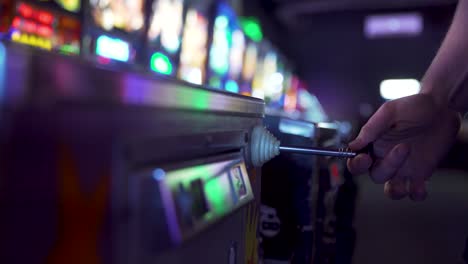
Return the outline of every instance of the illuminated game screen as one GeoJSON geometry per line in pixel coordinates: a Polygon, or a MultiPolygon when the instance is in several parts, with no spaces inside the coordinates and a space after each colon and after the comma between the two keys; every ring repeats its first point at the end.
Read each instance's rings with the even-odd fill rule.
{"type": "Polygon", "coordinates": [[[183,0],[156,0],[153,4],[153,12],[149,26],[148,37],[150,43],[155,43],[162,46],[164,50],[170,53],[176,53],[179,49],[180,45],[180,41],[183,23],[183,0]]]}
{"type": "Polygon", "coordinates": [[[144,15],[143,8],[144,0],[89,0],[91,11],[95,24],[105,30],[109,31],[115,28],[127,32],[135,32],[143,29],[144,21],[144,15]]]}
{"type": "MultiPolygon", "coordinates": [[[[55,4],[55,1],[38,1],[37,5],[24,2],[18,2],[16,6],[15,13],[10,28],[10,37],[13,42],[20,43],[48,50],[56,51],[67,54],[80,54],[81,25],[80,22],[75,16],[70,15],[65,12],[61,12],[47,8],[48,4],[55,4]]],[[[66,4],[67,11],[74,10],[79,11],[82,2],[76,1],[57,1],[61,6],[66,4]]]]}
{"type": "Polygon", "coordinates": [[[283,86],[284,77],[282,72],[278,66],[278,61],[277,54],[271,50],[265,57],[264,68],[264,78],[263,87],[265,103],[269,106],[271,106],[275,104],[282,92],[283,86]]]}
{"type": "Polygon", "coordinates": [[[244,56],[244,61],[242,69],[242,75],[241,94],[249,96],[253,95],[252,94],[252,83],[254,78],[257,65],[258,55],[258,49],[257,45],[253,42],[249,42],[247,45],[244,56]]]}
{"type": "Polygon", "coordinates": [[[195,9],[188,9],[186,16],[186,21],[183,34],[182,43],[182,47],[180,57],[180,66],[178,75],[181,79],[192,83],[202,85],[205,81],[205,66],[207,54],[208,30],[208,22],[206,18],[202,13],[195,9]]]}
{"type": "Polygon", "coordinates": [[[227,90],[235,93],[239,92],[239,83],[241,75],[245,49],[246,41],[244,34],[241,29],[233,10],[227,4],[220,4],[215,18],[213,32],[213,40],[211,44],[209,56],[209,63],[210,75],[208,84],[213,87],[227,90]]]}
{"type": "Polygon", "coordinates": [[[183,25],[183,14],[184,6],[183,0],[154,0],[152,7],[152,14],[150,18],[150,22],[147,37],[151,51],[150,58],[150,68],[154,71],[163,74],[170,75],[175,74],[178,54],[181,44],[181,37],[183,25]]]}
{"type": "Polygon", "coordinates": [[[278,93],[282,90],[283,82],[283,78],[282,74],[277,72],[277,54],[270,48],[264,48],[268,51],[262,51],[263,55],[262,55],[257,64],[256,70],[252,86],[252,96],[255,97],[266,100],[266,104],[271,100],[274,95],[278,93]]]}

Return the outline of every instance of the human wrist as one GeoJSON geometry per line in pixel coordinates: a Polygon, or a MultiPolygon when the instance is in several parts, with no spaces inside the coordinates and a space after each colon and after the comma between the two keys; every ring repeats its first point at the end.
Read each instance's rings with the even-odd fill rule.
{"type": "Polygon", "coordinates": [[[420,94],[424,94],[430,96],[432,99],[437,108],[447,108],[449,104],[449,97],[447,91],[451,90],[447,86],[447,88],[442,85],[435,83],[448,83],[446,82],[433,82],[427,79],[423,79],[421,83],[421,85],[420,94]]]}

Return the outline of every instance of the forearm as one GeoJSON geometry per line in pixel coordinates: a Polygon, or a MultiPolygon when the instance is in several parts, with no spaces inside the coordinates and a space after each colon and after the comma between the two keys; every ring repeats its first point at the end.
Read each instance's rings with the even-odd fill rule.
{"type": "Polygon", "coordinates": [[[438,52],[422,80],[422,87],[421,92],[432,95],[438,105],[447,105],[458,110],[460,105],[464,105],[468,106],[468,91],[463,91],[468,88],[463,83],[467,81],[468,71],[468,0],[460,0],[451,26],[438,52]],[[459,99],[457,104],[454,106],[454,99],[459,99]]]}

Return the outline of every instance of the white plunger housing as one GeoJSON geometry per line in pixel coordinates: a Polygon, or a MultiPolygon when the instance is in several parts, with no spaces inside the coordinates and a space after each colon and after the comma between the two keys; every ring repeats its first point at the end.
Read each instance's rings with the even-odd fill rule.
{"type": "Polygon", "coordinates": [[[252,132],[250,146],[252,164],[256,167],[259,167],[276,156],[279,155],[279,151],[280,141],[273,136],[265,127],[261,126],[255,126],[252,132]]]}

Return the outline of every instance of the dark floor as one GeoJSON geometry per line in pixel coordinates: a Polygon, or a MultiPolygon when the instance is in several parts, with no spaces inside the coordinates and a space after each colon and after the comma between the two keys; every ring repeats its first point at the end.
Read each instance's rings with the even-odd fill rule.
{"type": "Polygon", "coordinates": [[[468,172],[454,171],[439,171],[433,177],[430,184],[430,195],[426,202],[415,203],[408,200],[398,201],[391,201],[384,196],[382,191],[383,186],[373,184],[367,176],[359,179],[360,193],[356,217],[357,243],[354,260],[354,264],[429,264],[462,263],[461,258],[468,233],[468,172]]]}

